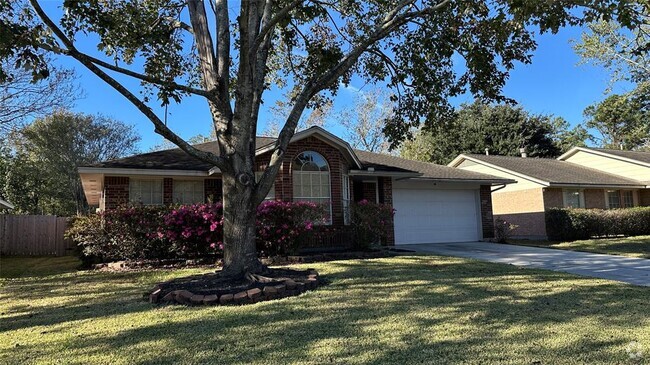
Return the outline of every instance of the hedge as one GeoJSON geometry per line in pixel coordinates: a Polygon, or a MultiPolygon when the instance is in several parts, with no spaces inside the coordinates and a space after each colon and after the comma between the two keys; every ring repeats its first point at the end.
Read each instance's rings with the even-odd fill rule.
{"type": "Polygon", "coordinates": [[[591,209],[559,208],[552,208],[546,212],[546,227],[548,238],[552,240],[574,240],[587,239],[595,237],[650,235],[650,207],[634,207],[636,208],[614,209],[609,210],[591,209]]]}

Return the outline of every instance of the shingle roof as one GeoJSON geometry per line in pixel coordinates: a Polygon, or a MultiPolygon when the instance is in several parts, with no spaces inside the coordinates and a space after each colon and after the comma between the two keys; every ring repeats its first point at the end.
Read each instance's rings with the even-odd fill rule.
{"type": "Polygon", "coordinates": [[[528,158],[505,156],[471,154],[466,156],[484,162],[552,184],[598,185],[633,186],[643,185],[640,182],[568,162],[554,159],[540,158],[528,158]]]}
{"type": "Polygon", "coordinates": [[[399,172],[412,172],[421,173],[423,178],[447,180],[478,180],[483,181],[506,182],[511,180],[494,176],[436,164],[406,159],[390,155],[368,152],[367,151],[355,150],[355,152],[364,165],[364,168],[374,167],[376,171],[399,172]]]}
{"type": "MultiPolygon", "coordinates": [[[[212,168],[213,166],[187,154],[179,148],[171,149],[141,154],[113,160],[106,161],[88,166],[89,167],[114,168],[155,169],[163,169],[193,171],[206,171],[212,168]]],[[[216,141],[193,145],[198,149],[218,154],[218,146],[216,141]]],[[[256,149],[275,142],[276,138],[266,137],[257,137],[256,144],[256,149]]]]}
{"type": "MultiPolygon", "coordinates": [[[[421,177],[445,180],[473,180],[503,182],[510,180],[494,176],[423,162],[410,160],[390,155],[374,153],[358,150],[354,151],[363,164],[363,168],[374,167],[376,172],[398,172],[422,174],[421,177]]],[[[88,167],[109,168],[158,169],[169,170],[200,171],[208,171],[212,166],[187,154],[179,148],[140,154],[95,164],[88,167]]],[[[207,142],[195,145],[198,149],[211,152],[218,153],[217,142],[207,142]]],[[[257,149],[273,143],[277,140],[271,137],[257,137],[256,144],[257,149]]]]}
{"type": "Polygon", "coordinates": [[[617,156],[635,160],[641,162],[650,164],[650,152],[640,151],[634,151],[622,150],[599,148],[592,148],[590,147],[585,149],[597,151],[617,156]]]}

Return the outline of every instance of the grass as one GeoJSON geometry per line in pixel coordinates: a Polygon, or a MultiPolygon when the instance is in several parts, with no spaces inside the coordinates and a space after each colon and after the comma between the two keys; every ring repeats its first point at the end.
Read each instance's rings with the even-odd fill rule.
{"type": "Polygon", "coordinates": [[[650,290],[609,281],[455,258],[432,256],[402,256],[382,259],[339,261],[308,265],[315,267],[330,280],[330,284],[297,297],[245,306],[210,307],[156,306],[141,301],[141,294],[157,282],[203,271],[199,269],[118,273],[73,271],[69,260],[1,258],[2,278],[0,284],[0,363],[14,364],[396,364],[445,363],[487,364],[633,364],[625,350],[633,340],[644,348],[647,362],[650,350],[650,318],[647,314],[650,290]]]}
{"type": "Polygon", "coordinates": [[[509,240],[511,244],[568,250],[618,255],[633,257],[650,259],[650,236],[638,236],[634,237],[606,238],[573,241],[571,242],[564,242],[536,240],[509,240]]]}

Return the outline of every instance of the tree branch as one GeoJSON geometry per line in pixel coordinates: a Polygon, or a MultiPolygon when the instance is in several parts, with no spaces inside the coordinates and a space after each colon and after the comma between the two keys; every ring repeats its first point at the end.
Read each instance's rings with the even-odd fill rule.
{"type": "Polygon", "coordinates": [[[197,149],[185,141],[168,128],[164,123],[144,102],[139,99],[131,92],[88,59],[82,54],[77,51],[72,41],[66,37],[66,36],[47,15],[40,6],[36,0],[30,0],[30,3],[37,14],[48,28],[58,37],[65,46],[69,55],[76,59],[88,69],[121,94],[142,112],[155,125],[155,132],[169,140],[190,155],[203,161],[214,165],[222,169],[227,169],[228,167],[224,158],[215,154],[197,149]]]}
{"type": "Polygon", "coordinates": [[[294,133],[301,115],[312,97],[337,79],[353,66],[357,59],[373,44],[385,37],[392,31],[414,19],[432,14],[446,6],[451,0],[444,0],[434,6],[409,12],[405,12],[400,15],[400,11],[412,4],[415,0],[403,0],[390,12],[384,17],[381,23],[375,26],[375,30],[367,37],[359,42],[340,62],[322,75],[315,77],[308,81],[296,99],[295,103],[276,141],[269,164],[260,179],[256,192],[256,197],[260,202],[264,197],[262,193],[267,191],[273,182],[270,177],[275,175],[278,171],[287,147],[294,133]]]}

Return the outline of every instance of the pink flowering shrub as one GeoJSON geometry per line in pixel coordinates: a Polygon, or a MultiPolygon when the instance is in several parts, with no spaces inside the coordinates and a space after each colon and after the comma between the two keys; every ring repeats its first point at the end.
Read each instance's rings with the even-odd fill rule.
{"type": "MultiPolygon", "coordinates": [[[[76,242],[80,248],[82,259],[88,262],[101,262],[130,259],[200,258],[221,255],[223,250],[223,211],[221,203],[200,204],[162,207],[132,206],[121,207],[99,214],[76,218],[67,232],[67,236],[76,242]]],[[[311,232],[314,224],[318,224],[324,215],[322,207],[310,202],[293,202],[265,201],[257,208],[257,248],[261,255],[271,255],[284,254],[295,251],[297,238],[311,232]]]]}
{"type": "Polygon", "coordinates": [[[351,224],[354,234],[353,247],[357,249],[366,249],[375,244],[380,244],[385,241],[392,227],[389,223],[393,221],[394,210],[390,205],[373,203],[361,199],[361,201],[350,204],[351,224]]]}
{"type": "Polygon", "coordinates": [[[266,256],[283,255],[297,251],[297,243],[299,237],[309,233],[313,230],[314,224],[322,224],[325,213],[324,207],[314,203],[305,201],[299,202],[265,201],[258,206],[257,213],[256,227],[257,231],[257,251],[266,256]]]}
{"type": "Polygon", "coordinates": [[[158,230],[157,234],[158,238],[165,239],[171,243],[171,250],[178,253],[181,257],[203,257],[220,253],[223,249],[223,208],[221,203],[210,203],[206,204],[197,204],[174,207],[163,217],[163,224],[158,230]]]}

